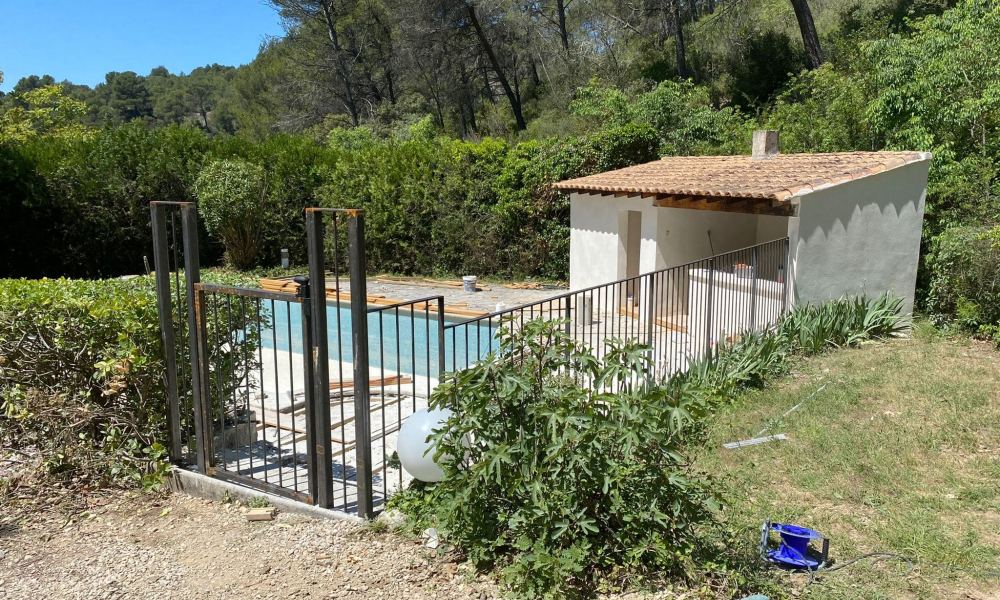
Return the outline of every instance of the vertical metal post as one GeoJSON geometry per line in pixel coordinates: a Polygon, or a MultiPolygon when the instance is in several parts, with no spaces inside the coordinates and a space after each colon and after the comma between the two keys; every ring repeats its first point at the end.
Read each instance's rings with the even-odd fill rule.
{"type": "MultiPolygon", "coordinates": [[[[572,334],[572,316],[571,309],[572,311],[571,300],[572,296],[568,295],[564,295],[560,302],[564,303],[563,314],[563,318],[567,321],[564,325],[564,332],[568,339],[572,340],[574,337],[572,334]]],[[[569,361],[570,352],[568,348],[564,353],[564,360],[569,361]]]]}
{"type": "Polygon", "coordinates": [[[315,441],[318,435],[329,438],[329,434],[317,431],[314,421],[315,413],[314,361],[312,357],[314,349],[310,282],[310,278],[305,276],[297,276],[293,279],[298,285],[296,294],[300,299],[301,322],[302,330],[304,397],[306,413],[307,479],[309,500],[314,504],[317,500],[317,492],[319,485],[319,477],[315,447],[315,441]]]}
{"type": "Polygon", "coordinates": [[[651,273],[648,276],[648,288],[647,311],[647,344],[651,347],[653,346],[654,338],[654,334],[653,330],[654,326],[654,314],[655,292],[654,283],[655,279],[655,275],[651,273]]]}
{"type": "Polygon", "coordinates": [[[205,474],[209,474],[214,464],[213,436],[211,431],[213,419],[212,412],[210,354],[208,350],[208,317],[207,294],[202,290],[197,290],[195,298],[194,310],[189,311],[195,315],[196,327],[190,336],[197,346],[198,352],[191,357],[193,402],[195,426],[195,437],[198,446],[196,456],[199,470],[205,474]]]}
{"type": "Polygon", "coordinates": [[[158,314],[163,343],[165,367],[165,387],[167,404],[169,453],[170,460],[175,463],[183,460],[177,373],[176,343],[173,322],[173,311],[171,297],[169,255],[165,217],[165,206],[153,201],[150,205],[153,236],[153,251],[158,314]]]}
{"type": "Polygon", "coordinates": [[[715,257],[709,258],[709,271],[707,297],[706,326],[706,356],[711,359],[712,353],[712,335],[713,329],[712,325],[713,315],[714,291],[714,283],[715,257]]]}
{"type": "Polygon", "coordinates": [[[788,291],[790,283],[792,277],[790,261],[790,240],[787,236],[784,240],[785,251],[784,264],[784,280],[782,294],[782,315],[788,311],[788,291]]]}
{"type": "Polygon", "coordinates": [[[440,377],[445,373],[446,369],[445,362],[446,358],[445,345],[445,318],[443,297],[439,297],[437,301],[438,341],[438,355],[439,367],[438,372],[440,384],[440,377]]]}
{"type": "Polygon", "coordinates": [[[750,332],[756,331],[756,314],[757,298],[758,262],[758,253],[759,245],[755,245],[752,250],[752,255],[751,276],[752,280],[751,285],[750,312],[750,332]]]}
{"type": "Polygon", "coordinates": [[[314,466],[310,468],[310,478],[315,473],[317,478],[314,502],[322,508],[332,508],[334,504],[332,455],[333,447],[331,436],[329,355],[329,339],[327,327],[323,213],[306,209],[306,220],[308,250],[309,278],[311,282],[311,319],[312,331],[310,351],[312,366],[312,376],[307,379],[307,385],[313,385],[312,405],[307,405],[307,410],[312,416],[311,425],[315,432],[310,446],[310,454],[315,453],[314,466]]]}
{"type": "Polygon", "coordinates": [[[189,334],[189,348],[191,367],[191,384],[194,403],[196,436],[199,446],[198,454],[198,467],[204,474],[214,463],[214,454],[211,450],[212,440],[210,402],[208,393],[207,374],[203,383],[202,375],[208,372],[207,340],[205,334],[207,330],[203,323],[199,326],[196,304],[198,300],[195,287],[200,281],[200,268],[197,205],[193,203],[182,203],[181,212],[188,324],[189,332],[199,332],[199,335],[189,334]]]}
{"type": "Polygon", "coordinates": [[[572,306],[571,299],[574,297],[570,295],[565,295],[562,300],[565,303],[564,308],[564,317],[566,320],[564,327],[565,332],[567,336],[571,336],[572,317],[572,306]]]}
{"type": "Polygon", "coordinates": [[[358,494],[358,512],[361,517],[368,519],[374,518],[372,480],[369,369],[368,328],[367,317],[364,212],[359,210],[348,212],[350,286],[351,292],[352,338],[354,361],[356,466],[356,479],[358,494]]]}

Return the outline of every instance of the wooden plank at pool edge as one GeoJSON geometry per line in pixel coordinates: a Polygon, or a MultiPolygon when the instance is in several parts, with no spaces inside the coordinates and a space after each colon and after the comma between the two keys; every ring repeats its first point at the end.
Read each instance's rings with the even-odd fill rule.
{"type": "MultiPolygon", "coordinates": [[[[289,278],[259,278],[259,284],[263,290],[296,294],[299,285],[289,278]]],[[[445,314],[475,318],[492,314],[487,311],[479,311],[454,305],[444,304],[444,310],[445,314]]],[[[382,295],[374,295],[366,294],[366,303],[381,306],[389,306],[407,302],[406,300],[394,299],[387,298],[382,295]]],[[[351,297],[349,292],[338,291],[335,286],[326,285],[326,296],[328,300],[334,300],[349,301],[351,297]]],[[[432,310],[436,311],[437,305],[421,302],[411,305],[414,311],[432,310]]],[[[409,305],[401,310],[409,310],[409,305]]]]}

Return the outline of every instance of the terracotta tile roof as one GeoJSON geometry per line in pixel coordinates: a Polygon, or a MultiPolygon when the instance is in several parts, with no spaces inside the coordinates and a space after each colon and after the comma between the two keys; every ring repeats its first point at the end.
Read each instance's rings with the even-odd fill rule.
{"type": "Polygon", "coordinates": [[[919,152],[844,152],[816,154],[781,154],[768,159],[753,161],[747,156],[670,157],[643,164],[557,183],[553,186],[566,192],[580,191],[699,196],[711,196],[781,200],[822,187],[837,184],[930,158],[930,154],[919,152]]]}

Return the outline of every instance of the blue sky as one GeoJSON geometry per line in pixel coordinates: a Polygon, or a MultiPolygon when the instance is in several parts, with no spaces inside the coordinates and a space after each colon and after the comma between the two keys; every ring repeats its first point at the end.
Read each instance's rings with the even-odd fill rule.
{"type": "Polygon", "coordinates": [[[252,61],[264,36],[282,34],[278,14],[261,0],[0,0],[0,70],[5,74],[0,89],[8,93],[19,78],[33,74],[51,74],[58,82],[67,79],[75,83],[93,86],[102,82],[107,71],[133,71],[145,76],[154,66],[163,65],[173,73],[185,72],[212,63],[239,65],[252,61]]]}

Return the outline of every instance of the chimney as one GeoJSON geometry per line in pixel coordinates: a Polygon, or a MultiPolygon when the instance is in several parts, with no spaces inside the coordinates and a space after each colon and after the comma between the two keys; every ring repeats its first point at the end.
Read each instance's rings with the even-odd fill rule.
{"type": "Polygon", "coordinates": [[[775,157],[779,154],[779,139],[777,130],[756,130],[753,134],[753,139],[751,161],[763,160],[775,157]]]}

